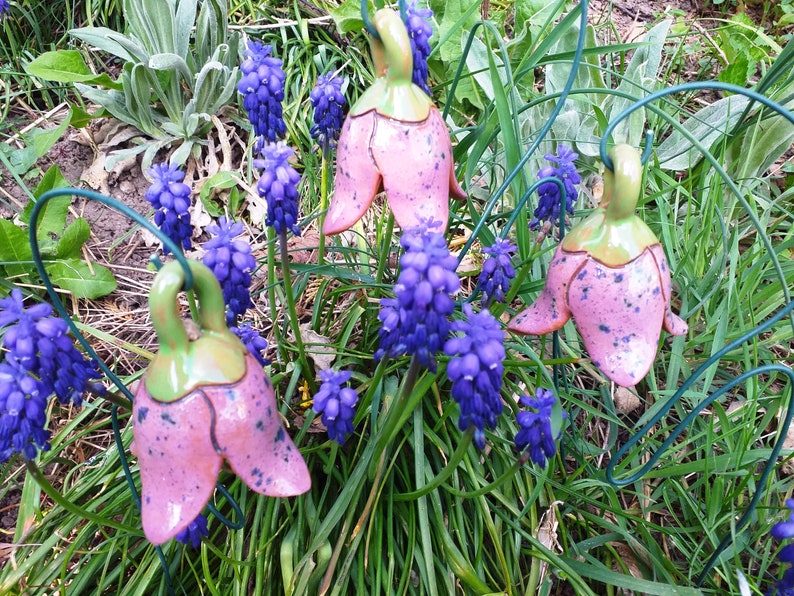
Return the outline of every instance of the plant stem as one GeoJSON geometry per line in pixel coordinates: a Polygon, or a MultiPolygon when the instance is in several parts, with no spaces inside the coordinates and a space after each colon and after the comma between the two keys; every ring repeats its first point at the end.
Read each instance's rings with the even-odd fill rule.
{"type": "Polygon", "coordinates": [[[326,141],[322,145],[321,170],[321,183],[320,206],[321,211],[319,221],[319,236],[318,259],[318,265],[321,266],[325,264],[325,236],[323,231],[323,227],[328,207],[328,187],[330,172],[330,149],[326,141]]]}
{"type": "Polygon", "coordinates": [[[308,382],[311,392],[315,393],[317,389],[314,377],[311,373],[312,369],[309,365],[300,331],[300,327],[295,302],[291,279],[287,245],[287,229],[282,229],[279,239],[280,246],[282,274],[284,285],[284,293],[287,304],[288,314],[293,332],[299,360],[303,371],[304,379],[308,382]]]}

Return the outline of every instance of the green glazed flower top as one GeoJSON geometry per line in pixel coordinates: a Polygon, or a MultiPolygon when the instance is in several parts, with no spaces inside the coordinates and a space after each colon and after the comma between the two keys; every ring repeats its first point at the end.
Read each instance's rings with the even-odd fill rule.
{"type": "Polygon", "coordinates": [[[586,218],[571,229],[562,241],[562,249],[567,252],[586,252],[602,263],[611,267],[617,267],[627,264],[639,256],[648,247],[659,244],[659,240],[650,229],[635,213],[641,189],[642,173],[642,166],[639,152],[631,146],[622,144],[614,147],[609,151],[614,167],[614,171],[606,170],[604,178],[604,193],[601,205],[586,218]]]}
{"type": "Polygon", "coordinates": [[[377,79],[362,95],[350,111],[351,116],[359,116],[373,109],[381,115],[405,122],[420,122],[426,120],[433,104],[432,100],[417,86],[412,82],[413,61],[409,37],[404,24],[398,13],[392,9],[384,8],[377,11],[373,19],[373,24],[381,39],[370,38],[371,52],[375,66],[377,79]]]}
{"type": "Polygon", "coordinates": [[[246,347],[228,328],[225,321],[225,307],[219,283],[210,269],[197,261],[189,260],[199,305],[200,335],[196,340],[190,340],[178,312],[176,298],[185,281],[184,271],[177,261],[166,265],[157,273],[149,297],[150,310],[160,345],[160,350],[148,367],[144,381],[149,395],[159,402],[173,402],[187,395],[201,385],[231,384],[240,380],[246,372],[246,347]]]}

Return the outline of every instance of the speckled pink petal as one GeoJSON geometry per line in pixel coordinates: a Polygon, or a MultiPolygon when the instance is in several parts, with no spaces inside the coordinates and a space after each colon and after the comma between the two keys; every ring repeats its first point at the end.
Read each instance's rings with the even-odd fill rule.
{"type": "Polygon", "coordinates": [[[558,246],[549,267],[548,274],[544,288],[536,301],[512,320],[508,326],[508,330],[521,334],[543,335],[558,330],[570,319],[571,315],[567,302],[567,291],[568,285],[578,269],[584,266],[588,260],[587,252],[565,252],[558,246]]]}
{"type": "Polygon", "coordinates": [[[426,120],[419,122],[404,122],[380,117],[376,124],[376,131],[371,148],[372,154],[383,176],[383,183],[387,198],[397,223],[403,229],[415,227],[423,222],[439,222],[442,230],[447,226],[450,195],[463,199],[465,195],[455,179],[449,134],[438,109],[432,106],[426,120]]]}
{"type": "Polygon", "coordinates": [[[337,147],[337,159],[335,179],[335,188],[323,226],[323,234],[332,235],[346,230],[362,217],[371,204],[380,186],[381,175],[370,151],[370,144],[375,133],[376,112],[373,110],[357,116],[348,116],[344,121],[337,147]]]}
{"type": "Polygon", "coordinates": [[[311,481],[305,462],[281,423],[272,384],[252,355],[246,356],[247,374],[235,385],[220,387],[207,387],[203,389],[214,406],[216,415],[214,436],[217,444],[234,471],[252,490],[269,496],[284,497],[301,494],[310,489],[311,481]]]}
{"type": "Polygon", "coordinates": [[[686,334],[688,330],[688,326],[686,322],[678,316],[673,313],[670,305],[671,299],[671,277],[668,264],[661,244],[657,244],[650,247],[658,268],[662,286],[662,290],[665,300],[666,306],[664,316],[664,329],[671,334],[678,336],[686,334]]]}
{"type": "Polygon", "coordinates": [[[153,400],[149,395],[143,380],[139,385],[133,405],[134,452],[139,462],[142,489],[141,493],[142,523],[145,535],[152,544],[159,545],[174,537],[198,516],[212,495],[223,460],[212,444],[210,431],[210,406],[205,397],[198,390],[174,402],[166,403],[153,400]]]}
{"type": "Polygon", "coordinates": [[[578,329],[593,363],[609,378],[619,385],[633,386],[646,375],[655,357],[665,308],[665,300],[655,258],[649,249],[645,249],[636,259],[620,267],[611,268],[591,258],[572,280],[568,292],[568,303],[578,329]]]}

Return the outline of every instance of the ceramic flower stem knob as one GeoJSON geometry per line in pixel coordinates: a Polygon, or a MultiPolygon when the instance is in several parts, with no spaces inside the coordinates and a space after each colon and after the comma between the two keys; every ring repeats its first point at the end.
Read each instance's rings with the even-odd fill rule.
{"type": "Polygon", "coordinates": [[[610,151],[615,170],[605,172],[603,203],[567,234],[552,259],[544,289],[536,301],[512,320],[507,328],[516,333],[537,335],[549,333],[559,329],[572,317],[594,363],[609,379],[622,386],[633,386],[647,374],[655,357],[662,328],[675,336],[687,333],[687,324],[670,310],[671,282],[669,269],[662,246],[651,230],[635,213],[641,189],[642,169],[639,153],[629,145],[618,145],[610,151]]]}
{"type": "Polygon", "coordinates": [[[450,196],[461,199],[466,195],[455,179],[449,134],[440,113],[426,93],[412,82],[412,58],[410,42],[404,25],[397,11],[385,8],[374,14],[373,23],[381,38],[370,40],[377,79],[352,108],[345,121],[339,138],[334,193],[323,227],[324,234],[331,235],[346,230],[362,217],[382,185],[397,223],[404,229],[416,227],[423,222],[437,222],[445,228],[448,220],[448,201],[450,196]]]}
{"type": "Polygon", "coordinates": [[[150,310],[161,348],[140,382],[133,405],[134,452],[139,462],[142,489],[141,502],[144,534],[154,545],[162,544],[186,528],[201,512],[211,497],[224,460],[252,490],[262,494],[281,497],[301,494],[310,488],[310,478],[305,462],[281,424],[273,387],[255,358],[225,325],[225,308],[219,283],[207,266],[189,260],[200,308],[200,337],[190,340],[178,314],[175,297],[184,284],[184,272],[177,261],[166,265],[157,274],[150,295],[150,310]]]}

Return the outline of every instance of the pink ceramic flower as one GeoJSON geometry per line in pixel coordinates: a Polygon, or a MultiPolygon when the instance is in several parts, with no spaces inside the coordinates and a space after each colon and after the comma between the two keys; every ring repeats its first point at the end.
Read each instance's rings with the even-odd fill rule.
{"type": "Polygon", "coordinates": [[[545,287],[536,301],[510,322],[508,329],[521,334],[546,334],[559,329],[572,317],[594,364],[617,385],[633,386],[647,374],[655,357],[662,328],[675,336],[687,333],[687,323],[671,311],[671,282],[669,269],[662,246],[648,227],[634,215],[641,177],[640,155],[631,147],[620,145],[613,150],[614,176],[607,171],[603,204],[572,230],[557,249],[550,265],[545,287]]]}
{"type": "Polygon", "coordinates": [[[160,350],[138,386],[133,404],[133,453],[137,456],[141,475],[141,507],[144,533],[150,542],[159,545],[174,537],[198,516],[211,498],[224,461],[255,492],[274,497],[291,496],[307,492],[311,482],[307,467],[301,455],[282,425],[273,387],[258,361],[226,327],[223,301],[219,284],[210,270],[197,262],[189,261],[200,303],[201,334],[196,340],[189,340],[177,312],[175,297],[185,280],[178,262],[172,262],[159,271],[150,295],[150,307],[160,343],[160,350]]]}
{"type": "Polygon", "coordinates": [[[399,14],[389,8],[376,12],[373,22],[382,40],[371,40],[373,57],[379,77],[352,108],[344,123],[339,140],[334,194],[323,225],[323,232],[328,235],[340,233],[350,227],[363,216],[382,186],[385,191],[397,224],[404,229],[415,227],[426,221],[438,222],[445,228],[448,221],[448,197],[465,198],[465,194],[455,178],[449,134],[439,111],[425,93],[412,82],[412,59],[409,39],[399,14]]]}

